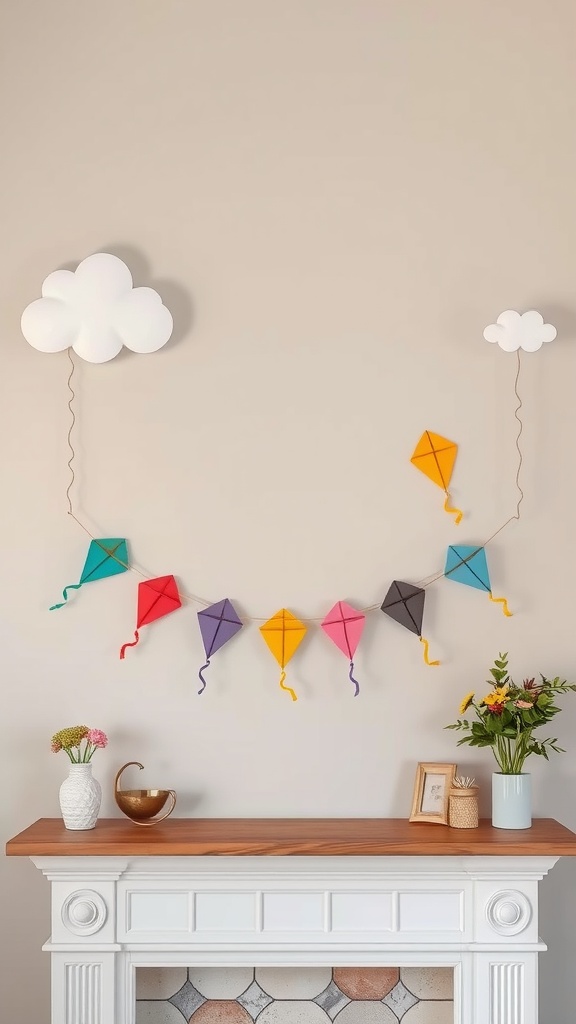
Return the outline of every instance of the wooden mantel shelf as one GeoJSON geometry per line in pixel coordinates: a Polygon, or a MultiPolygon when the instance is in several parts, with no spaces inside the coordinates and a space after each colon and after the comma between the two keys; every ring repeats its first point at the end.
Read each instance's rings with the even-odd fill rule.
{"type": "Polygon", "coordinates": [[[410,823],[404,819],[188,819],[170,818],[156,826],[145,828],[135,825],[126,819],[100,819],[93,831],[66,831],[61,819],[40,819],[7,843],[6,852],[8,856],[196,856],[201,855],[262,856],[576,856],[576,834],[552,819],[535,819],[530,830],[495,830],[488,820],[482,820],[478,829],[463,830],[427,823],[410,823]]]}

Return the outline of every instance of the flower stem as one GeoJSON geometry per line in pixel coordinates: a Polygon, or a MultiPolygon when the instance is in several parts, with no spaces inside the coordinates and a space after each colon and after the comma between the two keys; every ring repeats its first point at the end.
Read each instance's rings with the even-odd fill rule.
{"type": "Polygon", "coordinates": [[[494,751],[495,758],[503,774],[521,774],[523,769],[524,764],[529,752],[528,748],[531,737],[531,730],[523,733],[519,729],[514,739],[501,735],[497,735],[494,751]]]}

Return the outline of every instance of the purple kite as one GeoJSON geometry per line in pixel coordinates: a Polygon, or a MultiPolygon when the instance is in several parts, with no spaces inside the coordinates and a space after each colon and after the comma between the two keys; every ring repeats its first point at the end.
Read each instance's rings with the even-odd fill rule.
{"type": "Polygon", "coordinates": [[[199,696],[206,688],[206,681],[203,674],[204,670],[209,666],[212,655],[234,636],[242,627],[242,623],[229,599],[224,599],[197,613],[207,660],[199,671],[199,677],[202,683],[202,687],[198,692],[199,696]]]}
{"type": "Polygon", "coordinates": [[[354,608],[345,602],[340,601],[336,603],[321,623],[322,628],[330,638],[349,660],[350,664],[349,678],[355,687],[355,696],[359,695],[359,685],[353,674],[354,670],[354,663],[353,658],[364,628],[366,617],[364,613],[354,608]]]}

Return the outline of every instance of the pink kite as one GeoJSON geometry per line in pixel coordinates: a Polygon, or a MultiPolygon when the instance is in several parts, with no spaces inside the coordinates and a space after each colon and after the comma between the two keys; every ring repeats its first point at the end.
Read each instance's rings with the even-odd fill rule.
{"type": "Polygon", "coordinates": [[[347,656],[350,662],[349,680],[355,685],[355,697],[359,692],[359,684],[353,675],[354,667],[354,655],[362,634],[366,617],[364,613],[352,607],[345,602],[337,602],[321,623],[322,628],[339,649],[347,656]]]}

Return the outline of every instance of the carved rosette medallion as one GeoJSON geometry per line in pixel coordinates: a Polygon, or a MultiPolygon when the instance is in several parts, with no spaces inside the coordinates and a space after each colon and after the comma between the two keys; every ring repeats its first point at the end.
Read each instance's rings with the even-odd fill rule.
{"type": "Polygon", "coordinates": [[[101,895],[94,890],[86,889],[76,891],[68,896],[63,904],[61,914],[64,925],[68,931],[81,936],[94,934],[102,928],[107,918],[107,907],[101,895]]]}
{"type": "Polygon", "coordinates": [[[493,930],[502,935],[507,936],[517,935],[528,927],[532,917],[532,907],[530,901],[522,892],[514,890],[505,890],[495,893],[486,904],[486,917],[493,930]]]}

